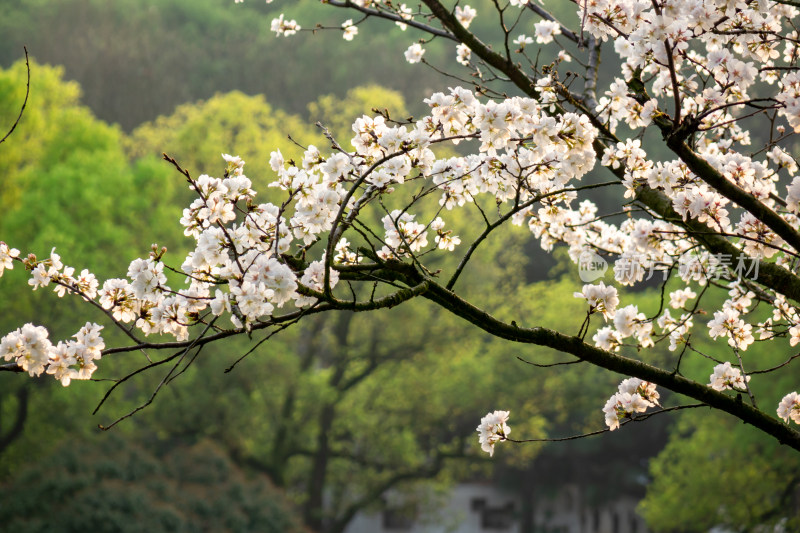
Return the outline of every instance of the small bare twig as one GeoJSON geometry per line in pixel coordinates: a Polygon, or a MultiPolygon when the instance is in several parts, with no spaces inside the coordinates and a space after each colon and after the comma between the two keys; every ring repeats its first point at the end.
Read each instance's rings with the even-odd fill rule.
{"type": "Polygon", "coordinates": [[[535,363],[527,360],[517,355],[517,359],[526,364],[539,368],[546,368],[558,366],[577,364],[585,361],[579,359],[571,361],[561,362],[546,364],[535,363]]]}
{"type": "MultiPolygon", "coordinates": [[[[605,433],[611,431],[610,427],[604,429],[582,434],[565,437],[557,438],[527,439],[519,440],[504,438],[503,440],[515,443],[542,442],[560,442],[580,439],[605,433]]],[[[655,415],[667,412],[700,407],[706,407],[706,404],[698,403],[671,407],[648,413],[642,414],[632,414],[631,417],[621,422],[620,427],[631,422],[636,422],[643,421],[655,415]]]]}
{"type": "Polygon", "coordinates": [[[22,117],[28,101],[30,90],[30,81],[31,73],[30,67],[27,48],[23,47],[25,54],[26,65],[27,75],[26,92],[24,100],[17,118],[6,135],[1,139],[0,138],[0,143],[4,142],[13,132],[19,123],[22,117]]]}

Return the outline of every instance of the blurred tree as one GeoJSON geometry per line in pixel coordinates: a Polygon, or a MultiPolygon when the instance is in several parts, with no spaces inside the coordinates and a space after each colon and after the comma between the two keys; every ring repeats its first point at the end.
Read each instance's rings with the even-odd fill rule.
{"type": "MultiPolygon", "coordinates": [[[[731,531],[755,531],[775,527],[776,531],[800,531],[800,457],[790,449],[746,424],[737,423],[735,419],[718,417],[708,412],[681,415],[671,429],[668,443],[661,453],[650,461],[650,483],[639,510],[655,532],[704,532],[716,527],[731,531]]],[[[796,376],[788,374],[769,381],[758,380],[751,384],[753,392],[766,404],[778,404],[783,389],[794,386],[796,376]]],[[[748,352],[761,369],[783,364],[788,355],[764,342],[755,342],[748,352]]],[[[702,361],[687,361],[684,372],[700,380],[709,374],[702,361]]],[[[692,347],[702,353],[713,353],[716,345],[711,339],[699,337],[692,341],[692,347]]]]}
{"type": "MultiPolygon", "coordinates": [[[[144,240],[144,228],[152,224],[159,228],[152,237],[171,247],[183,237],[173,224],[181,214],[173,196],[182,182],[166,164],[144,159],[131,165],[122,150],[120,129],[97,120],[88,108],[80,103],[80,89],[75,82],[63,81],[63,69],[32,63],[31,93],[28,106],[15,132],[2,144],[0,162],[0,240],[25,247],[40,255],[48,255],[53,245],[75,269],[88,268],[102,278],[111,275],[119,257],[131,257],[145,252],[151,243],[144,240]]],[[[41,455],[69,434],[73,439],[88,432],[91,426],[80,416],[89,412],[98,395],[95,388],[82,383],[73,394],[65,394],[60,384],[43,379],[28,383],[6,375],[0,377],[0,479],[28,457],[41,455]]],[[[7,271],[0,281],[4,305],[0,305],[0,326],[9,331],[37,319],[65,338],[75,333],[70,322],[81,303],[71,298],[61,300],[49,289],[31,294],[24,280],[29,274],[22,269],[7,271]]],[[[0,125],[12,124],[24,97],[26,70],[24,60],[0,72],[0,125]]],[[[104,316],[98,311],[92,319],[102,323],[104,316]]],[[[109,329],[108,333],[118,340],[120,334],[109,329]]]]}
{"type": "MultiPolygon", "coordinates": [[[[85,262],[77,268],[86,267],[100,275],[109,275],[117,257],[111,251],[140,251],[150,244],[143,241],[142,230],[152,224],[161,229],[154,237],[170,240],[181,231],[166,227],[166,222],[180,218],[180,209],[173,205],[175,192],[182,182],[164,163],[158,169],[146,162],[130,165],[121,147],[122,134],[119,129],[97,120],[88,108],[80,103],[80,89],[76,83],[63,80],[63,69],[40,65],[32,61],[31,96],[19,127],[3,145],[3,156],[0,160],[0,187],[4,188],[0,201],[0,236],[11,245],[17,242],[38,253],[49,253],[52,245],[85,262]],[[91,232],[92,239],[84,238],[91,232]]],[[[23,60],[6,70],[0,70],[0,124],[12,124],[24,96],[26,70],[23,60]]]]}
{"type": "Polygon", "coordinates": [[[349,139],[353,136],[352,125],[354,119],[363,115],[374,115],[373,109],[381,113],[386,113],[394,120],[405,120],[409,115],[403,95],[396,91],[376,85],[369,85],[350,89],[344,97],[340,98],[333,94],[324,95],[308,105],[309,123],[320,123],[329,130],[338,141],[344,145],[347,150],[351,149],[349,139]]]}
{"type": "MultiPolygon", "coordinates": [[[[442,85],[434,71],[410,75],[413,67],[384,59],[407,40],[416,38],[412,30],[404,35],[364,27],[356,40],[340,48],[341,34],[322,32],[307,42],[277,41],[269,30],[271,17],[279,9],[314,17],[326,25],[338,27],[344,19],[327,11],[319,2],[307,0],[288,6],[236,4],[217,0],[174,0],[166,3],[155,0],[4,0],[0,22],[0,66],[7,66],[18,59],[24,44],[41,61],[65,66],[67,76],[83,85],[89,103],[100,119],[118,123],[127,131],[158,116],[170,113],[178,105],[199,99],[208,99],[218,92],[240,90],[248,94],[264,94],[272,104],[295,113],[303,113],[308,103],[329,92],[342,96],[358,79],[360,83],[380,83],[411,97],[413,102],[420,102],[424,94],[442,85]]],[[[444,59],[445,46],[435,46],[444,59]]]]}
{"type": "Polygon", "coordinates": [[[708,412],[691,416],[682,416],[672,432],[669,442],[663,452],[650,461],[650,469],[652,480],[645,498],[640,505],[640,511],[654,532],[705,532],[715,528],[727,531],[769,531],[796,531],[800,529],[800,462],[795,452],[761,435],[750,426],[743,425],[732,419],[715,417],[708,412]]]}
{"type": "Polygon", "coordinates": [[[73,441],[63,445],[49,456],[28,464],[16,474],[9,484],[0,485],[0,529],[20,533],[46,532],[51,533],[103,532],[126,533],[158,531],[183,532],[236,532],[301,533],[305,531],[285,498],[262,476],[247,476],[217,447],[206,441],[187,449],[177,448],[157,455],[110,435],[88,441],[73,441]]]}
{"type": "MultiPolygon", "coordinates": [[[[245,171],[256,187],[267,192],[266,185],[275,178],[269,166],[269,150],[280,149],[286,158],[301,157],[304,150],[287,137],[287,131],[297,143],[309,145],[325,142],[319,130],[306,124],[301,118],[273,108],[262,96],[249,96],[237,91],[225,94],[218,94],[208,100],[179,105],[171,115],[158,117],[155,121],[143,124],[134,130],[124,143],[130,157],[159,156],[164,152],[175,158],[195,175],[205,173],[217,176],[224,167],[221,151],[240,156],[248,162],[245,171]]],[[[188,187],[184,196],[189,197],[188,187]]]]}

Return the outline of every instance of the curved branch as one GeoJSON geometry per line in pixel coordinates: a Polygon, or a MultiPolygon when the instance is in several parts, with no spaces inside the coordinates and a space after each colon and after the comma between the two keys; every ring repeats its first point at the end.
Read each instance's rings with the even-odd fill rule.
{"type": "Polygon", "coordinates": [[[628,376],[633,376],[654,383],[728,413],[776,438],[779,442],[800,451],[800,432],[791,428],[777,419],[754,407],[705,385],[637,360],[603,350],[586,343],[582,339],[542,327],[522,328],[499,320],[429,279],[428,289],[423,296],[456,315],[497,337],[516,342],[533,344],[550,348],[573,355],[596,366],[628,376]]]}
{"type": "Polygon", "coordinates": [[[526,364],[539,368],[549,368],[557,366],[563,366],[583,363],[585,361],[580,359],[576,359],[571,361],[560,362],[543,364],[539,363],[535,363],[531,361],[525,359],[519,356],[515,357],[520,361],[526,364]]]}
{"type": "Polygon", "coordinates": [[[30,84],[31,72],[27,48],[23,46],[25,56],[27,75],[26,92],[24,100],[17,118],[6,135],[0,140],[0,144],[5,141],[13,132],[19,123],[21,119],[26,108],[29,96],[30,90],[30,84]]]}

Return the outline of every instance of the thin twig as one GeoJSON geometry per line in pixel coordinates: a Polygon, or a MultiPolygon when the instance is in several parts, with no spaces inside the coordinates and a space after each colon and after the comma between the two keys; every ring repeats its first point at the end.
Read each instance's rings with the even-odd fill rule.
{"type": "MultiPolygon", "coordinates": [[[[567,437],[555,438],[528,439],[518,440],[506,438],[502,439],[503,440],[515,443],[544,442],[560,442],[580,439],[601,434],[612,431],[609,427],[604,429],[582,434],[567,437]]],[[[670,407],[648,413],[638,415],[634,413],[631,417],[621,422],[620,427],[631,422],[636,422],[643,421],[655,415],[667,412],[700,407],[705,407],[708,405],[701,403],[670,407]]]]}
{"type": "Polygon", "coordinates": [[[10,136],[17,126],[20,121],[22,117],[27,104],[30,91],[30,81],[31,73],[29,61],[27,48],[23,47],[25,54],[26,65],[27,75],[26,92],[24,100],[17,118],[6,135],[0,140],[0,144],[6,140],[10,136]]]}
{"type": "Polygon", "coordinates": [[[520,361],[529,365],[540,368],[546,368],[558,366],[577,364],[585,361],[579,359],[573,361],[561,362],[546,364],[535,363],[527,360],[519,356],[515,357],[520,361]]]}

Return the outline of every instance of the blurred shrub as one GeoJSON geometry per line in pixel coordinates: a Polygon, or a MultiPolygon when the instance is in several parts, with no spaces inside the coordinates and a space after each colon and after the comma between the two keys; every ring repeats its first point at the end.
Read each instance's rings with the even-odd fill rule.
{"type": "Polygon", "coordinates": [[[114,435],[104,435],[91,441],[73,441],[58,448],[53,454],[18,471],[11,481],[0,488],[0,531],[20,533],[46,532],[51,533],[126,533],[168,531],[173,532],[305,532],[283,495],[262,476],[248,477],[232,463],[224,453],[207,441],[188,448],[177,448],[159,457],[114,435]]]}

